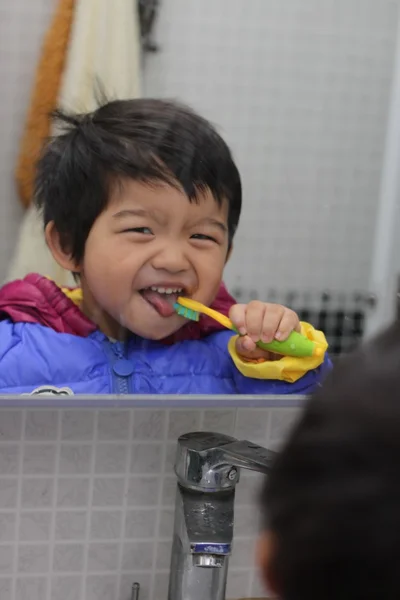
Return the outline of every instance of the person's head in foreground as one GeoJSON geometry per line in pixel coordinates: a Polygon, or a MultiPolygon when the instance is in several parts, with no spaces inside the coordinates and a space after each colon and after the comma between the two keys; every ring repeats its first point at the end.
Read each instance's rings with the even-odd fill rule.
{"type": "Polygon", "coordinates": [[[277,459],[262,495],[265,531],[260,542],[259,559],[265,579],[270,589],[283,600],[388,600],[400,599],[400,328],[399,322],[335,369],[321,390],[312,398],[277,459]]]}
{"type": "Polygon", "coordinates": [[[111,102],[89,114],[80,116],[60,115],[58,122],[65,130],[48,145],[38,166],[36,200],[44,215],[47,243],[56,261],[64,268],[78,275],[83,292],[84,312],[111,336],[117,337],[121,326],[144,338],[162,339],[176,332],[185,322],[174,310],[173,306],[179,293],[210,306],[217,294],[240,215],[242,198],[240,176],[227,145],[208,121],[181,105],[159,100],[139,99],[111,102]]]}

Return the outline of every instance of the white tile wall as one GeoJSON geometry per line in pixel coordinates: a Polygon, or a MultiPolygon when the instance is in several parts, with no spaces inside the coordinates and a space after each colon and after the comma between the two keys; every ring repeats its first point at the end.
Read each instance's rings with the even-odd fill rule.
{"type": "MultiPolygon", "coordinates": [[[[141,584],[140,600],[166,600],[172,532],[176,480],[172,470],[177,435],[195,429],[215,430],[268,445],[278,445],[299,413],[296,409],[174,409],[168,410],[126,409],[106,410],[0,409],[0,600],[130,600],[130,588],[135,580],[141,584]]],[[[254,545],[258,529],[257,496],[262,478],[245,471],[237,489],[235,531],[235,543],[228,584],[228,597],[233,599],[247,595],[261,596],[264,592],[254,567],[254,545]]]]}
{"type": "Polygon", "coordinates": [[[320,291],[327,288],[341,291],[366,290],[368,283],[376,211],[399,7],[399,0],[230,0],[162,0],[156,36],[162,52],[146,57],[145,88],[148,95],[180,98],[192,105],[215,122],[232,146],[243,176],[244,188],[244,211],[227,277],[230,286],[266,297],[268,289],[320,291]]]}
{"type": "MultiPolygon", "coordinates": [[[[371,258],[371,241],[376,211],[397,21],[400,0],[217,0],[162,0],[156,36],[162,51],[146,58],[145,89],[147,95],[177,97],[190,103],[217,124],[233,148],[243,175],[245,198],[244,212],[227,278],[231,287],[244,289],[252,295],[266,296],[268,288],[319,290],[326,288],[350,291],[367,287],[371,258]]],[[[41,41],[56,0],[2,0],[0,7],[0,221],[3,225],[0,237],[0,282],[5,274],[15,240],[21,212],[16,196],[13,171],[41,41]]]]}

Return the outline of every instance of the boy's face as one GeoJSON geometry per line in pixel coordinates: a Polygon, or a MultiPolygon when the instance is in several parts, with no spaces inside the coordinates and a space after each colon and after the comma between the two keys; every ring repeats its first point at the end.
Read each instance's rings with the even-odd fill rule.
{"type": "Polygon", "coordinates": [[[227,202],[220,208],[210,192],[204,192],[198,203],[190,202],[184,193],[168,185],[145,185],[132,180],[128,180],[115,187],[108,208],[96,219],[86,242],[84,259],[80,269],[85,313],[100,326],[104,333],[112,337],[121,338],[121,326],[144,338],[153,339],[162,339],[176,332],[187,321],[176,314],[173,305],[179,295],[193,298],[207,305],[211,304],[217,294],[228,252],[227,202]]]}

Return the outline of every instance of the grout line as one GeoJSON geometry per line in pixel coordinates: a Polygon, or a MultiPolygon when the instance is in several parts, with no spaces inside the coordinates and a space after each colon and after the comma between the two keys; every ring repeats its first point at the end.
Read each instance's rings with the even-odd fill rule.
{"type": "Polygon", "coordinates": [[[204,429],[205,414],[205,410],[204,409],[199,411],[200,412],[199,419],[199,431],[203,431],[204,429]]]}
{"type": "Polygon", "coordinates": [[[122,514],[118,556],[118,567],[117,571],[118,575],[117,588],[117,600],[121,598],[122,570],[123,552],[125,537],[126,526],[128,506],[128,493],[131,473],[130,473],[133,436],[134,419],[135,419],[134,409],[129,409],[129,431],[127,443],[128,445],[128,449],[125,468],[125,478],[123,495],[122,514]]]}
{"type": "Polygon", "coordinates": [[[81,586],[81,598],[82,600],[86,598],[86,582],[88,567],[89,544],[90,538],[91,519],[93,511],[92,511],[94,487],[95,466],[97,438],[99,410],[96,410],[94,417],[94,426],[93,437],[91,441],[91,447],[92,449],[90,465],[89,478],[88,503],[86,509],[87,516],[85,533],[83,541],[83,570],[82,568],[83,576],[81,586]]]}
{"type": "Polygon", "coordinates": [[[169,443],[168,436],[169,424],[171,413],[171,409],[165,411],[162,440],[162,451],[160,459],[161,463],[160,468],[160,485],[157,508],[154,540],[153,547],[153,557],[151,577],[150,582],[149,599],[155,600],[154,597],[156,572],[158,543],[162,539],[159,534],[159,530],[161,521],[161,515],[163,507],[163,486],[165,479],[166,472],[165,471],[165,467],[167,452],[167,447],[169,443]]]}
{"type": "Polygon", "coordinates": [[[57,481],[57,477],[59,472],[61,448],[61,427],[62,411],[57,411],[57,428],[56,449],[55,465],[53,479],[53,489],[52,510],[50,526],[50,536],[49,545],[50,549],[48,578],[47,587],[47,593],[49,600],[51,597],[52,573],[54,564],[55,542],[56,516],[58,490],[57,481]]]}
{"type": "Polygon", "coordinates": [[[25,442],[26,410],[22,410],[22,437],[20,441],[20,453],[18,467],[18,483],[16,507],[15,537],[15,546],[13,554],[13,562],[14,560],[13,569],[12,592],[12,598],[17,598],[17,592],[18,554],[19,546],[19,533],[21,517],[22,488],[23,478],[23,462],[25,442]]]}
{"type": "Polygon", "coordinates": [[[274,413],[274,409],[269,409],[268,412],[268,420],[266,430],[266,441],[265,439],[266,447],[268,448],[271,441],[272,425],[272,418],[274,413]]]}
{"type": "Polygon", "coordinates": [[[235,437],[236,437],[236,430],[238,419],[238,413],[239,409],[237,408],[236,408],[232,410],[234,410],[234,416],[233,429],[232,436],[235,437]]]}
{"type": "MultiPolygon", "coordinates": [[[[98,571],[90,571],[87,575],[94,576],[106,576],[115,575],[121,571],[116,570],[118,569],[112,570],[103,569],[98,571]]],[[[38,572],[21,573],[19,576],[20,579],[29,579],[36,576],[43,577],[48,577],[48,572],[44,571],[36,571],[38,572]]],[[[64,576],[68,577],[73,576],[77,577],[78,576],[82,577],[84,571],[74,571],[56,571],[55,574],[59,576],[64,576]]],[[[148,575],[152,573],[152,569],[143,569],[145,568],[135,571],[137,573],[142,573],[148,575]]],[[[128,575],[132,573],[132,570],[123,570],[121,575],[128,575]]],[[[158,572],[170,572],[166,569],[159,569],[158,572]]],[[[3,573],[0,577],[0,579],[4,578],[3,573]]],[[[115,600],[113,597],[111,600],[115,600]]]]}

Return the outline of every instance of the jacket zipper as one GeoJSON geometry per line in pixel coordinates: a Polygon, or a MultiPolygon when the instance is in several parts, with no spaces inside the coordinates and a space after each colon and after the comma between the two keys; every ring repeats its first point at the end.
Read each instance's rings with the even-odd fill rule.
{"type": "Polygon", "coordinates": [[[106,339],[105,344],[105,349],[111,365],[111,372],[113,384],[113,393],[122,394],[129,394],[131,390],[131,377],[133,373],[133,366],[124,356],[123,345],[119,342],[112,342],[106,339]]]}

